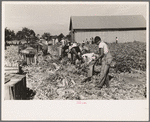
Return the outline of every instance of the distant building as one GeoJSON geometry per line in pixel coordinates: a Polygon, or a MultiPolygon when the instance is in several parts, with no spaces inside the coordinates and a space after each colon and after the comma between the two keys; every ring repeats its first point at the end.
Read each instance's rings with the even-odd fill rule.
{"type": "Polygon", "coordinates": [[[114,40],[117,36],[119,38],[119,42],[127,42],[131,41],[131,42],[135,40],[140,41],[146,41],[146,21],[143,16],[139,15],[125,15],[123,16],[72,16],[70,19],[70,25],[69,29],[71,32],[71,37],[73,41],[79,42],[81,43],[82,41],[92,37],[95,38],[95,36],[100,36],[102,39],[103,40],[107,42],[112,42],[116,41],[114,40]]]}

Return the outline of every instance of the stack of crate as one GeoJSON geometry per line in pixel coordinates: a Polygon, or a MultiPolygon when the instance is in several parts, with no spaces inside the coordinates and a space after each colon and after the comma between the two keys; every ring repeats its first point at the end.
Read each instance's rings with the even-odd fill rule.
{"type": "Polygon", "coordinates": [[[7,74],[14,73],[19,73],[19,64],[18,63],[15,65],[7,66],[9,65],[6,66],[5,64],[5,68],[4,66],[5,69],[5,73],[7,74]]]}

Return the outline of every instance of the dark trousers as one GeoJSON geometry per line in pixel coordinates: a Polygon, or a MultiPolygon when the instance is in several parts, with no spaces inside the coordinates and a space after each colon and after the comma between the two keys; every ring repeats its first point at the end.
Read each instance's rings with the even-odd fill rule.
{"type": "Polygon", "coordinates": [[[72,49],[71,52],[71,61],[74,65],[76,60],[76,59],[81,60],[82,60],[81,57],[80,57],[75,49],[72,49]]]}
{"type": "Polygon", "coordinates": [[[67,56],[66,50],[70,47],[68,46],[66,46],[66,45],[62,47],[61,54],[61,58],[65,57],[66,56],[67,56]]]}
{"type": "Polygon", "coordinates": [[[75,54],[71,53],[71,63],[75,64],[75,61],[78,60],[76,59],[81,60],[80,56],[75,54]]]}

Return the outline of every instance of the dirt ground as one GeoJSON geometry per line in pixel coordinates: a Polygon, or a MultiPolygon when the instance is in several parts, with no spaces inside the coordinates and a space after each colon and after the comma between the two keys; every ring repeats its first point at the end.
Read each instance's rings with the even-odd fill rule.
{"type": "MultiPolygon", "coordinates": [[[[137,70],[133,69],[130,73],[128,72],[116,72],[113,67],[110,69],[109,76],[110,84],[110,88],[106,88],[104,85],[101,89],[96,87],[99,81],[99,77],[100,73],[95,73],[100,71],[101,66],[96,66],[95,68],[95,72],[91,79],[92,80],[87,79],[87,71],[86,69],[82,70],[77,68],[76,66],[71,64],[69,59],[66,57],[60,61],[58,59],[58,53],[57,49],[58,45],[54,45],[56,46],[49,46],[48,52],[49,52],[46,56],[42,56],[42,52],[39,52],[38,57],[38,64],[34,65],[25,66],[24,65],[23,70],[26,74],[27,88],[27,99],[30,100],[142,100],[147,98],[147,88],[146,71],[137,70]]],[[[13,52],[17,52],[18,49],[13,47],[9,47],[5,52],[5,60],[8,61],[10,60],[12,56],[17,58],[18,54],[17,53],[12,53],[12,49],[13,50],[15,50],[13,52]]]]}
{"type": "MultiPolygon", "coordinates": [[[[39,57],[41,60],[38,65],[34,66],[31,66],[24,68],[27,73],[27,86],[31,89],[33,90],[35,95],[28,99],[39,100],[92,100],[139,100],[146,99],[146,72],[142,71],[134,70],[130,73],[127,72],[123,73],[116,73],[114,69],[112,68],[111,67],[109,75],[110,83],[110,88],[106,88],[106,86],[105,86],[101,89],[97,88],[96,85],[98,84],[99,80],[99,74],[101,73],[96,74],[96,72],[91,79],[92,80],[85,80],[87,77],[87,70],[82,70],[82,71],[75,66],[70,63],[68,58],[67,57],[65,58],[61,61],[58,60],[58,57],[57,50],[54,50],[50,45],[49,48],[49,53],[51,53],[44,57],[39,57]]],[[[98,67],[95,67],[95,71],[100,71],[100,66],[96,66],[98,67]]]]}

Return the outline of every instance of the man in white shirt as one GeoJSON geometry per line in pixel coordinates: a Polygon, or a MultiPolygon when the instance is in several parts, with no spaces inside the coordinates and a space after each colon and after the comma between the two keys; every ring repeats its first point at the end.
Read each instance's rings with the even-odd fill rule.
{"type": "Polygon", "coordinates": [[[63,37],[61,41],[62,47],[65,46],[65,41],[63,37]]]}
{"type": "Polygon", "coordinates": [[[112,57],[108,48],[107,44],[101,40],[102,39],[98,36],[96,36],[95,39],[95,43],[98,45],[99,49],[99,56],[97,60],[98,61],[100,59],[102,59],[102,64],[100,76],[100,81],[98,85],[96,85],[100,88],[102,88],[105,83],[107,88],[108,86],[109,88],[109,78],[108,80],[109,76],[108,75],[111,62],[112,62],[112,57]]]}

